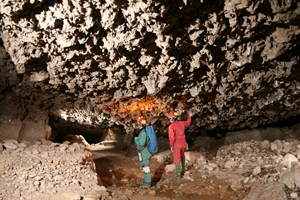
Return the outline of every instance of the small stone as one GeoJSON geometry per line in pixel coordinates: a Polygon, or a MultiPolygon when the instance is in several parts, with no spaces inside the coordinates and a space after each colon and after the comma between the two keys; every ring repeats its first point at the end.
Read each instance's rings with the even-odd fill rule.
{"type": "Polygon", "coordinates": [[[281,151],[288,152],[293,148],[291,144],[287,142],[283,144],[283,150],[281,151]]]}
{"type": "Polygon", "coordinates": [[[283,157],[282,162],[283,166],[289,168],[290,168],[293,162],[298,162],[298,159],[294,156],[290,154],[287,154],[283,157]]]}
{"type": "Polygon", "coordinates": [[[224,166],[226,169],[234,168],[237,167],[237,163],[234,161],[227,161],[224,166]]]}
{"type": "Polygon", "coordinates": [[[4,142],[3,146],[7,149],[13,149],[13,150],[18,148],[18,146],[12,142],[4,142]]]}
{"type": "Polygon", "coordinates": [[[270,147],[272,151],[273,151],[277,149],[277,144],[275,143],[271,143],[270,147]]]}
{"type": "Polygon", "coordinates": [[[291,193],[290,195],[292,199],[294,199],[298,198],[298,194],[296,193],[291,193]]]}
{"type": "Polygon", "coordinates": [[[248,177],[246,177],[243,181],[244,184],[247,184],[249,182],[250,178],[248,177]]]}
{"type": "Polygon", "coordinates": [[[254,183],[257,179],[256,178],[252,178],[248,183],[250,184],[254,183]]]}
{"type": "Polygon", "coordinates": [[[257,166],[253,169],[252,174],[253,175],[259,175],[257,174],[261,173],[261,167],[257,166]]]}
{"type": "Polygon", "coordinates": [[[226,191],[228,189],[228,185],[219,185],[219,189],[223,191],[226,191]]]}
{"type": "Polygon", "coordinates": [[[149,193],[149,195],[154,196],[156,193],[156,191],[154,190],[150,190],[149,193]]]}

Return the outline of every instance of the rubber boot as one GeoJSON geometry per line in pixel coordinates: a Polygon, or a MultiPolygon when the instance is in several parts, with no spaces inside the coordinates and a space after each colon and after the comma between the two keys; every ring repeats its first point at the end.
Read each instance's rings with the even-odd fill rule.
{"type": "Polygon", "coordinates": [[[171,179],[174,180],[172,179],[176,179],[180,178],[181,166],[180,165],[176,165],[175,163],[175,176],[171,179]]]}
{"type": "Polygon", "coordinates": [[[181,158],[181,162],[182,170],[183,174],[186,170],[185,169],[185,158],[181,158]]]}
{"type": "Polygon", "coordinates": [[[143,184],[142,182],[141,187],[145,188],[146,187],[151,187],[151,172],[147,172],[149,173],[145,173],[143,179],[143,184]]]}

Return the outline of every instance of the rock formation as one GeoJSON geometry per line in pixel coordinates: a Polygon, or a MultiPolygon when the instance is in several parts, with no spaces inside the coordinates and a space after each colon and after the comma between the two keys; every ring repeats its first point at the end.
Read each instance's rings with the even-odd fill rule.
{"type": "MultiPolygon", "coordinates": [[[[48,125],[50,115],[67,123],[77,123],[87,127],[110,128],[116,125],[123,125],[127,133],[131,133],[139,116],[144,116],[157,129],[159,134],[166,134],[168,122],[166,115],[171,111],[177,110],[183,117],[190,111],[195,113],[192,125],[192,130],[236,129],[251,128],[286,119],[299,114],[300,81],[299,52],[300,48],[299,37],[300,2],[293,0],[259,0],[255,1],[243,0],[226,0],[222,1],[200,0],[169,1],[165,0],[135,1],[106,1],[92,0],[88,1],[70,0],[22,0],[14,1],[6,0],[0,2],[0,103],[0,139],[32,140],[36,139],[49,138],[51,131],[48,125]],[[42,130],[38,135],[32,135],[33,130],[42,130]],[[16,131],[14,136],[9,134],[12,127],[16,131]]],[[[124,141],[130,141],[128,136],[124,141]]]]}
{"type": "Polygon", "coordinates": [[[62,144],[54,143],[43,140],[40,142],[29,143],[24,141],[19,143],[14,140],[5,140],[3,144],[0,142],[0,157],[2,161],[0,167],[0,199],[36,199],[34,200],[42,199],[46,200],[55,199],[59,200],[68,199],[97,199],[106,193],[106,189],[98,184],[98,177],[96,173],[95,165],[93,161],[91,152],[87,150],[85,145],[76,143],[71,144],[66,142],[62,144]]]}

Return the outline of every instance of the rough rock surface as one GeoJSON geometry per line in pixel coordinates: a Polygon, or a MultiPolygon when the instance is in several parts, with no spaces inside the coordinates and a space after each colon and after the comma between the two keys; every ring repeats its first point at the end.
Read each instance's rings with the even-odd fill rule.
{"type": "Polygon", "coordinates": [[[71,144],[65,143],[63,144],[53,143],[49,141],[36,142],[32,143],[24,142],[19,143],[14,140],[5,140],[2,145],[6,148],[0,151],[0,158],[1,162],[0,167],[0,199],[7,200],[33,199],[38,200],[42,199],[46,200],[55,199],[60,200],[99,199],[102,195],[106,195],[106,189],[98,184],[98,177],[95,171],[95,166],[90,152],[84,145],[76,143],[71,144]]]}
{"type": "MultiPolygon", "coordinates": [[[[191,109],[195,114],[193,124],[194,129],[208,129],[223,128],[231,130],[256,126],[285,119],[299,114],[300,85],[299,48],[300,27],[299,29],[300,3],[294,0],[260,0],[256,1],[238,0],[213,1],[209,0],[173,1],[161,0],[139,1],[118,1],[34,0],[0,1],[0,74],[1,126],[25,127],[23,120],[32,120],[35,126],[36,114],[42,110],[68,122],[75,122],[83,125],[107,128],[116,125],[123,125],[129,134],[133,128],[132,124],[141,114],[165,134],[168,121],[165,116],[170,111],[176,110],[184,115],[191,109]],[[7,106],[18,108],[15,112],[4,112],[7,106]]],[[[45,131],[39,138],[48,138],[49,131],[45,131]]],[[[41,123],[47,124],[46,119],[41,119],[41,123]]]]}
{"type": "Polygon", "coordinates": [[[275,183],[271,183],[264,185],[263,185],[250,192],[250,194],[245,198],[242,200],[263,200],[267,199],[280,200],[286,200],[288,199],[284,190],[284,185],[279,183],[273,182],[275,183]]]}

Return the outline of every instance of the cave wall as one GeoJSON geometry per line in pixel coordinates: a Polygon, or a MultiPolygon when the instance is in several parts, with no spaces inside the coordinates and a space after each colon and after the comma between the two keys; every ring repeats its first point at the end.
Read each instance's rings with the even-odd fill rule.
{"type": "MultiPolygon", "coordinates": [[[[57,0],[39,1],[33,0],[27,1],[0,1],[0,71],[0,91],[1,109],[5,106],[7,97],[16,104],[20,104],[33,116],[42,113],[52,114],[67,122],[80,124],[89,127],[110,128],[116,125],[123,125],[130,135],[136,127],[136,121],[139,116],[145,116],[160,134],[166,134],[169,122],[166,116],[171,111],[177,110],[184,120],[190,110],[194,113],[192,125],[194,131],[221,129],[233,130],[247,128],[251,128],[289,118],[300,114],[299,101],[300,92],[299,39],[300,2],[293,0],[259,0],[255,1],[235,0],[213,1],[209,0],[171,1],[165,0],[139,1],[57,0]]],[[[47,127],[46,117],[42,117],[37,123],[43,123],[47,127]]],[[[125,140],[130,141],[132,136],[127,136],[125,140]]]]}
{"type": "Polygon", "coordinates": [[[30,113],[21,103],[16,103],[15,101],[11,101],[8,97],[4,102],[1,103],[0,124],[0,140],[13,139],[19,141],[32,141],[45,139],[49,139],[51,132],[51,128],[48,124],[48,113],[44,111],[40,110],[33,110],[32,109],[30,113]]]}

